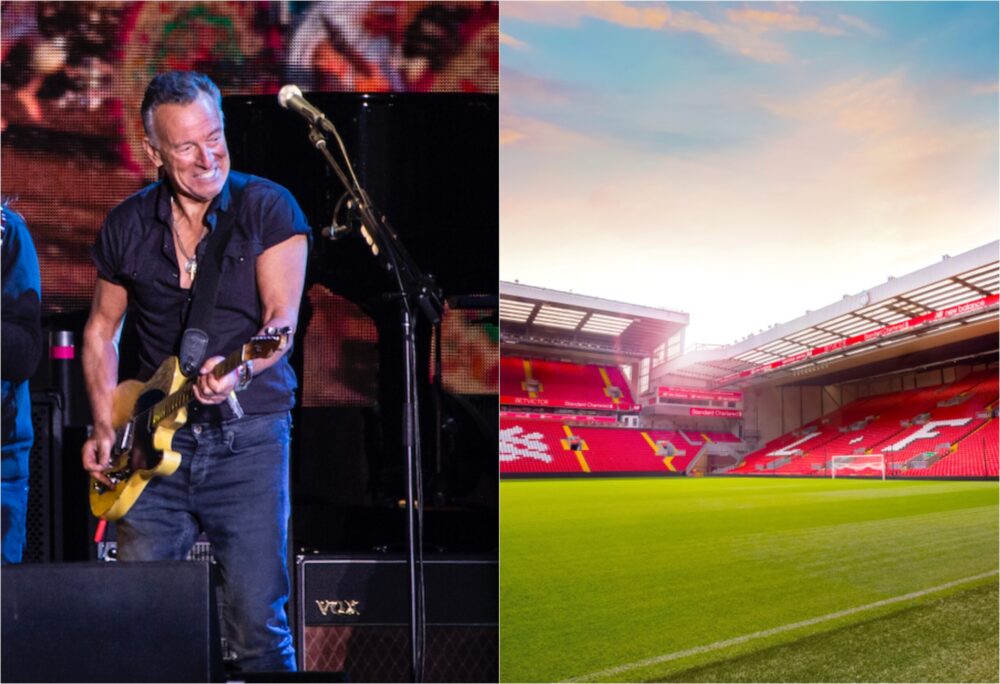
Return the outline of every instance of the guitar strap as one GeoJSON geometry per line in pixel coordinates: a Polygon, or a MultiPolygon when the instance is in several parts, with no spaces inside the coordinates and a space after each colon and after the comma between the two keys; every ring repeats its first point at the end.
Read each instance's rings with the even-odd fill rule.
{"type": "Polygon", "coordinates": [[[203,263],[196,271],[197,277],[193,285],[192,302],[186,321],[186,326],[181,343],[179,356],[181,371],[186,378],[196,375],[204,360],[210,337],[211,321],[216,305],[224,252],[233,230],[238,199],[243,184],[237,184],[230,175],[231,200],[227,210],[216,212],[217,222],[215,229],[211,232],[206,241],[203,263]]]}

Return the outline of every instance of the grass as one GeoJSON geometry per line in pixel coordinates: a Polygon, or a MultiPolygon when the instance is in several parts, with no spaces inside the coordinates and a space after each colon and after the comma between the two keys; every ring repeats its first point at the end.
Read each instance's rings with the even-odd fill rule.
{"type": "Polygon", "coordinates": [[[771,682],[864,681],[909,682],[943,681],[952,682],[996,682],[1000,676],[997,663],[998,622],[996,609],[998,601],[997,584],[969,589],[925,604],[909,606],[894,614],[803,638],[795,642],[674,674],[658,681],[696,682],[771,682]]]}
{"type": "Polygon", "coordinates": [[[997,482],[964,482],[677,478],[502,481],[501,488],[501,681],[552,681],[588,677],[611,681],[998,681],[997,575],[874,609],[641,667],[600,674],[606,670],[749,635],[996,571],[1000,554],[997,482]]]}

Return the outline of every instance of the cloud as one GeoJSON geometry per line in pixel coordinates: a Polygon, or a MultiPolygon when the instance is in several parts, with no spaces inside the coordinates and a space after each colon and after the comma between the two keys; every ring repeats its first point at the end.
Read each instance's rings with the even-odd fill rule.
{"type": "Polygon", "coordinates": [[[499,136],[499,144],[502,146],[513,144],[526,138],[526,134],[513,128],[507,127],[501,124],[499,136]]]}
{"type": "Polygon", "coordinates": [[[852,15],[838,15],[837,18],[840,22],[852,28],[856,29],[873,37],[881,37],[883,32],[862,19],[852,15]]]}
{"type": "Polygon", "coordinates": [[[565,27],[575,27],[579,25],[582,18],[587,15],[586,8],[584,4],[573,2],[501,2],[500,7],[501,20],[515,19],[534,24],[538,24],[565,27]]]}
{"type": "Polygon", "coordinates": [[[564,105],[574,98],[586,94],[584,89],[557,80],[534,76],[502,65],[500,77],[502,93],[511,102],[517,102],[521,106],[536,104],[555,105],[564,105]]]}
{"type": "Polygon", "coordinates": [[[964,122],[941,118],[942,113],[928,101],[928,96],[911,85],[901,71],[874,77],[859,77],[836,83],[798,97],[760,103],[767,110],[786,121],[786,132],[762,151],[760,163],[780,174],[783,168],[795,169],[795,177],[813,180],[820,188],[835,182],[842,192],[832,193],[852,197],[852,202],[877,192],[880,197],[879,205],[917,221],[922,219],[919,212],[945,213],[942,207],[962,204],[956,198],[965,188],[971,191],[985,182],[981,171],[996,166],[997,128],[976,121],[964,122]]]}
{"type": "Polygon", "coordinates": [[[722,29],[719,25],[693,12],[675,10],[671,12],[670,24],[670,28],[677,31],[684,31],[693,32],[708,36],[712,36],[721,33],[722,29]]]}
{"type": "Polygon", "coordinates": [[[587,6],[588,15],[621,26],[629,28],[660,30],[667,26],[672,12],[665,7],[657,6],[638,7],[619,2],[589,2],[587,6]]]}
{"type": "Polygon", "coordinates": [[[912,127],[918,105],[916,95],[905,87],[902,73],[896,73],[873,79],[858,77],[830,85],[805,96],[781,101],[765,100],[761,102],[765,109],[780,117],[815,124],[819,122],[857,135],[879,135],[912,127]]]}
{"type": "Polygon", "coordinates": [[[992,81],[993,82],[978,83],[971,86],[969,92],[974,95],[996,95],[1000,90],[1000,82],[992,81]]]}
{"type": "Polygon", "coordinates": [[[506,46],[516,50],[525,50],[529,49],[528,44],[504,32],[500,32],[499,39],[500,45],[506,46]]]}
{"type": "Polygon", "coordinates": [[[727,25],[712,39],[722,48],[727,51],[755,61],[766,63],[785,63],[793,60],[793,55],[781,45],[764,37],[762,33],[734,25],[727,25]]]}
{"type": "MultiPolygon", "coordinates": [[[[801,14],[795,5],[776,5],[763,9],[752,7],[728,10],[723,21],[715,21],[695,12],[673,8],[665,4],[612,2],[508,2],[501,4],[501,18],[569,28],[578,27],[584,19],[599,20],[626,28],[640,30],[695,33],[704,36],[728,52],[756,61],[768,63],[780,63],[792,61],[794,57],[787,49],[765,35],[793,32],[808,32],[834,36],[844,35],[845,31],[841,28],[826,24],[816,16],[801,14]]],[[[856,27],[867,26],[862,20],[847,17],[843,21],[856,27]]]]}
{"type": "Polygon", "coordinates": [[[580,145],[592,143],[592,139],[586,135],[534,117],[503,113],[500,117],[500,144],[505,146],[514,145],[526,145],[536,149],[544,148],[549,151],[558,150],[577,149],[580,145]]]}
{"type": "Polygon", "coordinates": [[[756,7],[749,7],[741,9],[732,9],[727,11],[727,16],[733,24],[744,26],[755,32],[781,31],[786,32],[808,32],[832,35],[842,35],[844,31],[836,27],[824,25],[818,17],[800,14],[797,6],[781,6],[777,9],[760,9],[756,7]]]}
{"type": "MultiPolygon", "coordinates": [[[[580,136],[576,139],[616,146],[637,147],[646,152],[658,154],[685,154],[701,149],[731,143],[731,135],[720,141],[717,134],[694,131],[670,123],[661,116],[633,116],[606,109],[601,105],[609,95],[593,88],[553,79],[531,75],[502,64],[500,74],[501,90],[504,96],[501,102],[501,115],[531,117],[536,140],[550,137],[541,135],[541,121],[560,131],[559,140],[570,134],[580,136]]],[[[525,139],[525,132],[519,129],[508,128],[501,133],[501,144],[507,145],[517,143],[525,139]]]]}
{"type": "Polygon", "coordinates": [[[719,29],[715,24],[695,13],[673,9],[664,4],[642,3],[635,5],[622,2],[505,2],[500,5],[501,19],[515,19],[531,23],[565,27],[578,27],[584,18],[595,19],[627,28],[646,30],[666,30],[691,31],[707,34],[717,33],[719,29]]]}
{"type": "Polygon", "coordinates": [[[726,12],[727,23],[721,25],[721,30],[711,37],[724,49],[750,59],[766,63],[786,63],[794,60],[794,55],[768,35],[792,33],[813,33],[830,36],[841,36],[846,33],[843,29],[823,23],[820,17],[800,14],[798,7],[793,5],[759,5],[737,9],[731,9],[726,12]]]}

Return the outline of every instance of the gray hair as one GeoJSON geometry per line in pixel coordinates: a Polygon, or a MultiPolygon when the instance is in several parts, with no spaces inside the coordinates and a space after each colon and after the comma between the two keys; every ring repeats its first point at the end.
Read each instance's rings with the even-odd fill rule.
{"type": "Polygon", "coordinates": [[[207,76],[201,73],[192,71],[170,71],[159,74],[152,79],[146,89],[140,109],[145,134],[152,140],[154,139],[152,120],[156,108],[162,104],[190,104],[205,94],[215,103],[222,119],[221,93],[217,85],[207,76]]]}

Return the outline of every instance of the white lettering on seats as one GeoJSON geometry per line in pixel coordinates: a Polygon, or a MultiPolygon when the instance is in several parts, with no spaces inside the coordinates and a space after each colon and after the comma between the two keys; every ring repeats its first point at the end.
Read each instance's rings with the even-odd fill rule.
{"type": "Polygon", "coordinates": [[[548,452],[548,447],[542,440],[543,435],[538,432],[525,433],[524,428],[520,426],[514,426],[500,431],[499,448],[499,460],[503,462],[511,462],[521,458],[531,458],[546,463],[550,463],[554,460],[548,452]]]}
{"type": "Polygon", "coordinates": [[[892,445],[881,450],[891,452],[901,451],[918,439],[930,439],[940,436],[936,428],[943,427],[960,427],[966,425],[971,422],[972,418],[967,417],[958,419],[931,421],[924,424],[919,429],[892,445]]]}
{"type": "Polygon", "coordinates": [[[795,450],[798,446],[815,437],[819,436],[822,432],[815,432],[807,435],[793,443],[782,448],[769,453],[768,456],[790,456],[795,455],[795,450]]]}

